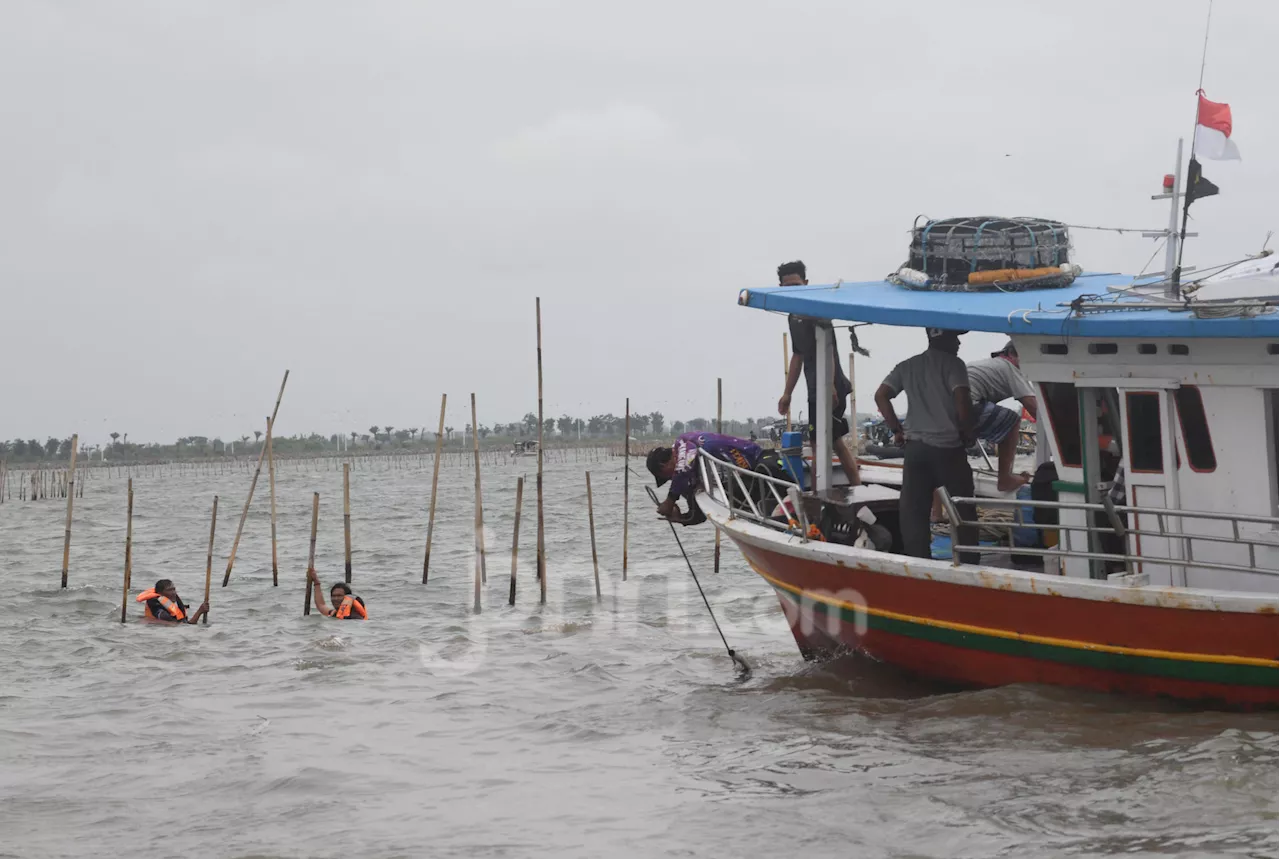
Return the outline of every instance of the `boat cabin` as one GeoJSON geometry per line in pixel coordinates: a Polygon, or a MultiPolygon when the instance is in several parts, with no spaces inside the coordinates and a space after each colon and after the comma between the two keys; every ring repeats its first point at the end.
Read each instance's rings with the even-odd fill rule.
{"type": "MultiPolygon", "coordinates": [[[[809,317],[817,321],[819,355],[829,347],[835,321],[998,333],[1014,339],[1023,373],[1036,389],[1040,414],[1037,430],[1038,454],[1055,468],[1054,499],[1038,510],[1051,511],[1057,531],[1040,526],[1051,544],[1039,552],[1040,571],[1070,577],[1113,580],[1126,584],[1274,593],[1277,576],[1277,411],[1278,365],[1277,280],[1273,266],[1232,282],[1232,295],[1216,297],[1211,281],[1190,287],[1181,299],[1167,297],[1161,279],[1102,274],[1072,274],[1068,284],[1036,289],[922,292],[918,285],[884,281],[744,290],[738,298],[741,305],[809,317]]],[[[819,397],[813,479],[819,495],[832,487],[830,403],[819,397]]],[[[818,362],[819,390],[826,386],[824,362],[818,362]]]]}

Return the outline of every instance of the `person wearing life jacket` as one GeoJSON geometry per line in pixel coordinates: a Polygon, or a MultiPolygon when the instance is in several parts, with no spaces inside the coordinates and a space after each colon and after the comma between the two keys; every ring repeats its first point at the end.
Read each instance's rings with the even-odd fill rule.
{"type": "Polygon", "coordinates": [[[145,591],[136,597],[136,601],[144,604],[144,619],[165,623],[197,623],[208,611],[209,605],[205,602],[192,614],[180,598],[172,581],[168,579],[160,579],[153,588],[145,591]]]}
{"type": "Polygon", "coordinates": [[[337,619],[345,620],[349,619],[366,620],[368,616],[364,601],[361,597],[354,595],[349,585],[340,582],[333,585],[329,594],[333,608],[327,607],[323,598],[322,587],[317,573],[313,570],[308,572],[308,578],[312,581],[313,593],[313,601],[316,607],[322,614],[337,619]]]}

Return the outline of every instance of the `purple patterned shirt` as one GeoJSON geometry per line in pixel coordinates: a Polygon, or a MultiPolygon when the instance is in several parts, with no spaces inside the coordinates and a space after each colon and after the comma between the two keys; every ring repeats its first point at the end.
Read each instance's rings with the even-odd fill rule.
{"type": "Polygon", "coordinates": [[[699,452],[703,451],[715,458],[747,469],[754,468],[762,456],[763,450],[753,442],[732,436],[708,432],[689,432],[678,437],[673,447],[676,469],[671,481],[669,497],[682,497],[696,488],[700,479],[696,461],[699,452]]]}

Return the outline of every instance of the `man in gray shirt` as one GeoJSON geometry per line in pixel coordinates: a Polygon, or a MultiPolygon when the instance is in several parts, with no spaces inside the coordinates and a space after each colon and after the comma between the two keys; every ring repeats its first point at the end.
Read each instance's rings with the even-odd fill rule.
{"type": "MultiPolygon", "coordinates": [[[[960,334],[965,332],[928,328],[929,349],[896,365],[875,393],[875,400],[898,445],[906,443],[899,506],[899,525],[905,555],[931,558],[930,508],[936,487],[945,486],[952,496],[973,497],[974,482],[966,451],[972,440],[970,385],[966,366],[958,356],[960,334]],[[909,427],[904,429],[890,401],[905,390],[909,401],[909,427]]],[[[976,546],[978,537],[976,525],[960,528],[960,544],[976,546]]],[[[961,518],[976,522],[976,510],[972,504],[958,505],[961,518]]],[[[959,559],[968,564],[980,560],[976,552],[962,552],[959,559]]]]}
{"type": "Polygon", "coordinates": [[[998,445],[998,469],[997,486],[1001,492],[1010,492],[1031,481],[1032,475],[1025,472],[1015,476],[1012,471],[1014,458],[1016,454],[1022,413],[999,405],[1004,400],[1017,399],[1034,421],[1037,417],[1037,403],[1034,389],[1021,373],[1016,349],[1011,339],[1001,351],[992,354],[991,358],[970,363],[967,368],[977,437],[998,445]]]}

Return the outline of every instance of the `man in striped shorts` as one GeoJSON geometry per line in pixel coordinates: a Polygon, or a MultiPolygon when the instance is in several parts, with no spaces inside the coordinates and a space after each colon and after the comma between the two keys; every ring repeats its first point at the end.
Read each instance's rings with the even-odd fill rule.
{"type": "Polygon", "coordinates": [[[1021,409],[1015,410],[999,404],[1006,400],[1017,400],[1034,421],[1037,417],[1037,402],[1034,389],[1020,371],[1018,355],[1011,339],[1003,349],[992,354],[991,358],[967,364],[975,425],[975,433],[978,438],[996,445],[998,449],[998,469],[997,488],[1003,492],[1013,491],[1032,480],[1031,473],[1013,474],[1013,462],[1016,454],[1021,420],[1021,409]]]}

